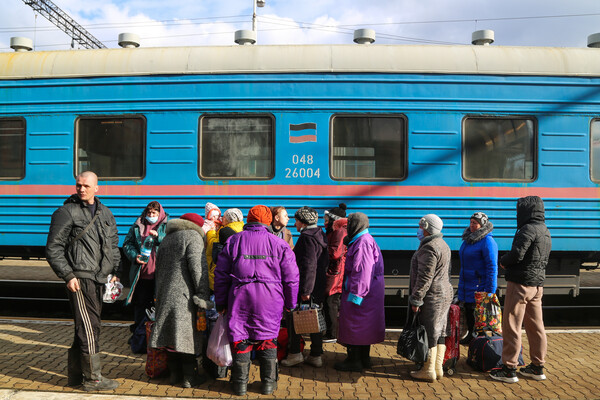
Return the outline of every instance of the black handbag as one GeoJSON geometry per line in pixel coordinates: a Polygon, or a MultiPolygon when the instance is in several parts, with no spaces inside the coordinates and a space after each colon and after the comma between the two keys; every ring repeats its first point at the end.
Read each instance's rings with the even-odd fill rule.
{"type": "Polygon", "coordinates": [[[425,362],[427,360],[429,349],[427,334],[424,326],[420,324],[418,316],[419,313],[414,313],[412,320],[408,321],[402,332],[398,341],[397,350],[397,354],[414,362],[421,363],[425,362]]]}

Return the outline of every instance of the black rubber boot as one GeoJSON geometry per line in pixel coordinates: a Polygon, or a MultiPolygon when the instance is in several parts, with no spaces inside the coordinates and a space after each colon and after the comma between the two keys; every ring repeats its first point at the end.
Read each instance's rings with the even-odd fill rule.
{"type": "Polygon", "coordinates": [[[82,362],[81,364],[84,377],[83,390],[88,391],[103,391],[116,389],[119,385],[117,381],[106,378],[101,375],[101,362],[99,354],[82,354],[81,357],[82,362]]]}
{"type": "Polygon", "coordinates": [[[360,353],[360,346],[348,345],[347,348],[347,358],[342,362],[335,363],[334,366],[335,369],[341,371],[345,371],[362,372],[363,366],[361,362],[360,353]]]}
{"type": "Polygon", "coordinates": [[[365,369],[370,369],[372,368],[372,364],[370,354],[370,345],[361,345],[360,348],[360,356],[362,367],[365,369]]]}
{"type": "Polygon", "coordinates": [[[174,386],[182,382],[183,378],[182,362],[180,353],[172,352],[168,352],[167,363],[169,371],[169,380],[170,384],[174,386]]]}
{"type": "Polygon", "coordinates": [[[261,393],[266,395],[271,394],[277,389],[278,372],[277,355],[277,349],[269,349],[267,350],[257,352],[257,356],[260,361],[260,374],[262,385],[261,393]]]}
{"type": "Polygon", "coordinates": [[[189,388],[197,386],[203,384],[206,380],[206,376],[198,374],[198,364],[196,358],[193,354],[186,354],[180,353],[181,360],[183,373],[183,382],[182,387],[189,388]]]}
{"type": "Polygon", "coordinates": [[[71,387],[78,386],[82,384],[84,379],[83,374],[81,363],[81,351],[77,348],[72,347],[68,349],[68,366],[67,375],[68,379],[67,386],[71,387]]]}
{"type": "Polygon", "coordinates": [[[235,354],[233,359],[231,379],[233,392],[235,395],[242,396],[246,394],[247,390],[247,386],[249,377],[250,361],[250,353],[246,353],[244,354],[235,354]]]}

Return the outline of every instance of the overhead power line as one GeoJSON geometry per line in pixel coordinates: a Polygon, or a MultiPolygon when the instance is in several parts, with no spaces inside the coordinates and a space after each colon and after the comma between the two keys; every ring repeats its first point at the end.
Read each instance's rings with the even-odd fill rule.
{"type": "Polygon", "coordinates": [[[78,43],[85,48],[91,49],[106,48],[104,44],[92,35],[50,0],[23,0],[24,3],[32,8],[43,16],[72,38],[72,41],[78,43]]]}

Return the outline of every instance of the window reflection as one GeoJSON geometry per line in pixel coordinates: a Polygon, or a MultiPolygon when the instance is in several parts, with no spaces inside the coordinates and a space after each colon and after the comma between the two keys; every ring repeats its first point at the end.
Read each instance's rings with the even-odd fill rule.
{"type": "Polygon", "coordinates": [[[25,175],[25,121],[22,119],[0,119],[0,179],[22,179],[25,175]]]}

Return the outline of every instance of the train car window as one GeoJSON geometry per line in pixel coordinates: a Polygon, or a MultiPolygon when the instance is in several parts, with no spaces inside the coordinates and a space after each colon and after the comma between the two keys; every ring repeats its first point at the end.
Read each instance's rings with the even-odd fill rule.
{"type": "Polygon", "coordinates": [[[486,180],[491,181],[518,181],[527,182],[535,180],[536,168],[536,146],[535,121],[531,118],[477,118],[465,118],[463,125],[463,175],[465,180],[472,181],[486,180]]]}
{"type": "Polygon", "coordinates": [[[202,116],[200,124],[200,176],[205,179],[268,179],[274,177],[274,121],[272,116],[220,115],[218,116],[202,116]]]}
{"type": "Polygon", "coordinates": [[[143,179],[145,172],[145,118],[136,116],[118,117],[80,117],[76,123],[76,168],[75,175],[88,170],[94,171],[100,179],[106,180],[117,179],[143,179]]]}
{"type": "Polygon", "coordinates": [[[403,180],[406,176],[406,119],[402,116],[391,116],[339,115],[332,118],[331,172],[332,179],[345,180],[403,180]]]}
{"type": "Polygon", "coordinates": [[[591,163],[591,168],[590,172],[591,176],[591,180],[595,182],[600,182],[600,119],[592,120],[591,129],[591,142],[590,149],[591,163]]]}
{"type": "Polygon", "coordinates": [[[0,179],[5,180],[16,180],[23,179],[25,175],[25,142],[26,138],[25,119],[0,119],[0,179]]]}

